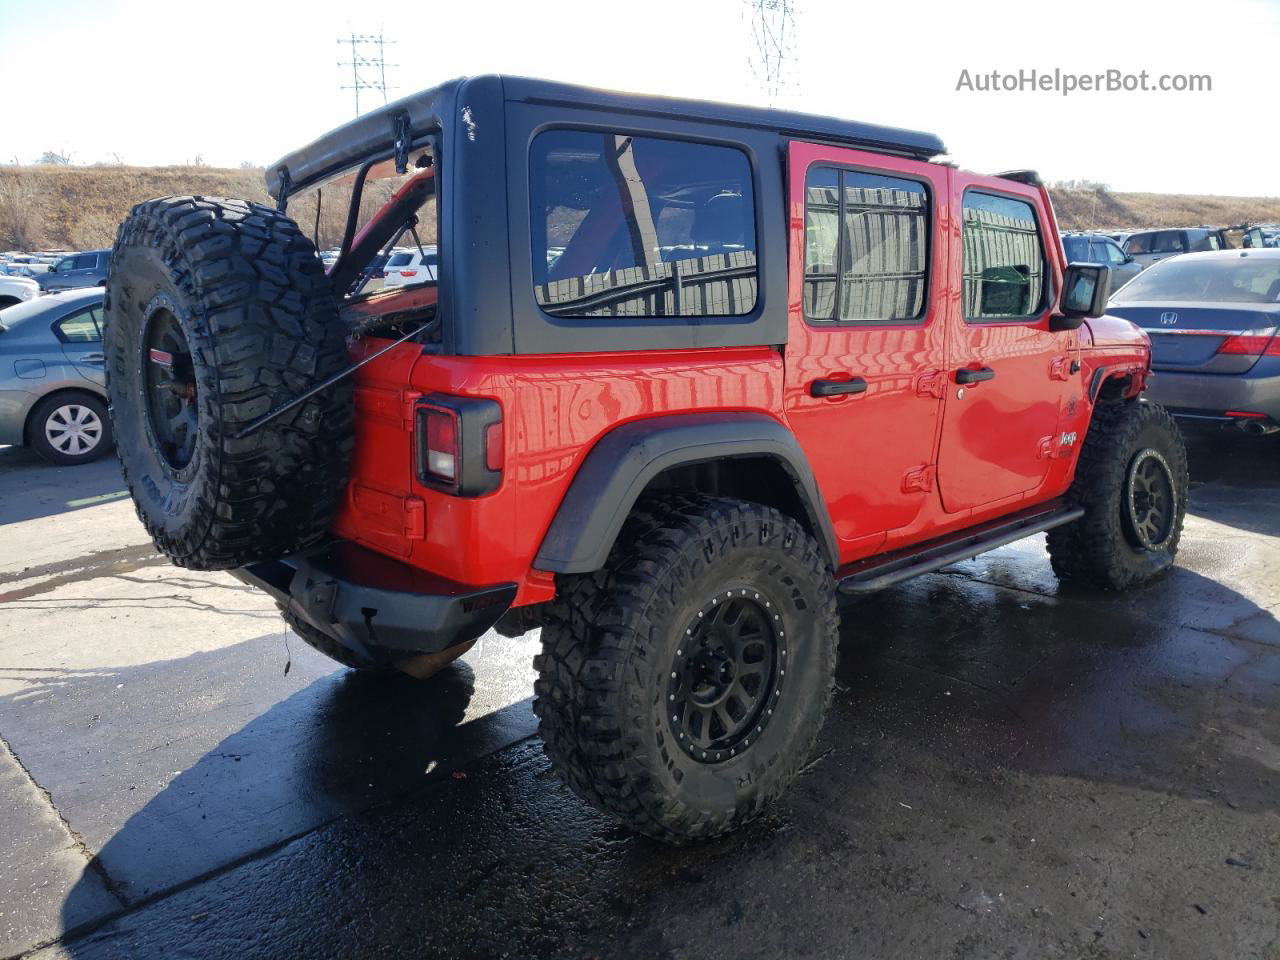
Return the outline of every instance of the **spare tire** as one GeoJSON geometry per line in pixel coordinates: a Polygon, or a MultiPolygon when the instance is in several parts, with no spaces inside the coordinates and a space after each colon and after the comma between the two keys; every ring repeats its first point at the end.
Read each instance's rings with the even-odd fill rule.
{"type": "Polygon", "coordinates": [[[197,197],[169,197],[138,204],[119,229],[107,281],[104,342],[111,418],[124,475],[140,517],[159,550],[177,564],[196,569],[226,569],[295,552],[321,539],[343,495],[354,441],[351,384],[345,380],[242,437],[245,426],[344,369],[349,364],[335,297],[314,247],[293,221],[269,207],[240,200],[197,197]]]}

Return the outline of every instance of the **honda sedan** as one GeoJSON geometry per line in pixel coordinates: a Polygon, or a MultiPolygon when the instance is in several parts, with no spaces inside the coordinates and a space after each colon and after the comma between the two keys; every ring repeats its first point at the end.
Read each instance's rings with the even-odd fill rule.
{"type": "Polygon", "coordinates": [[[1187,254],[1153,265],[1118,291],[1110,301],[1108,312],[1128,319],[1146,330],[1152,340],[1152,375],[1146,394],[1178,416],[1231,423],[1257,435],[1280,431],[1280,250],[1250,249],[1187,254]]]}

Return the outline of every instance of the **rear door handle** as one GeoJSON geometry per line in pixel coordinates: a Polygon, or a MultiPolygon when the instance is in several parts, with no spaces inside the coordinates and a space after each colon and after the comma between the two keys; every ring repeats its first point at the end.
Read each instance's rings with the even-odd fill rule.
{"type": "Polygon", "coordinates": [[[100,353],[90,353],[81,356],[80,358],[81,362],[100,364],[105,362],[104,354],[100,353]]]}
{"type": "Polygon", "coordinates": [[[962,368],[956,371],[956,382],[959,384],[971,384],[991,380],[996,376],[995,371],[987,366],[979,369],[962,368]]]}
{"type": "Polygon", "coordinates": [[[865,392],[868,386],[867,381],[859,376],[847,380],[821,379],[811,382],[809,391],[812,397],[827,397],[852,394],[859,394],[865,392]]]}

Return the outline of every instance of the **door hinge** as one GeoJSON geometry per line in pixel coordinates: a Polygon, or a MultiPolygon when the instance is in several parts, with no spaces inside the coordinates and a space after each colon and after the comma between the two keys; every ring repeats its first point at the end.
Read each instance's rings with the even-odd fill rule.
{"type": "Polygon", "coordinates": [[[408,390],[402,392],[403,416],[403,425],[408,429],[412,430],[415,425],[416,405],[422,394],[417,391],[408,390]]]}
{"type": "Polygon", "coordinates": [[[917,382],[916,391],[918,396],[929,397],[940,399],[944,396],[946,381],[944,370],[933,370],[922,374],[917,382]]]}
{"type": "Polygon", "coordinates": [[[911,469],[905,474],[902,484],[903,493],[916,492],[928,492],[932,490],[936,471],[935,465],[927,464],[911,469]]]}

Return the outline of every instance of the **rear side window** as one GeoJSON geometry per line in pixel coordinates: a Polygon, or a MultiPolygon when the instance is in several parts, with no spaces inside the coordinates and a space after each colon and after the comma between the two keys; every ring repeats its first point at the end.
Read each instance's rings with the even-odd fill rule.
{"type": "Polygon", "coordinates": [[[806,176],[806,208],[804,298],[806,317],[814,321],[875,322],[909,321],[922,317],[925,302],[929,204],[925,186],[915,181],[851,170],[815,167],[806,176]]]}
{"type": "Polygon", "coordinates": [[[1151,252],[1151,242],[1154,234],[1139,234],[1128,239],[1125,244],[1123,249],[1130,255],[1139,254],[1146,254],[1151,252]]]}
{"type": "Polygon", "coordinates": [[[997,320],[1029,316],[1038,312],[1043,298],[1044,256],[1039,230],[1032,206],[1027,202],[1007,197],[969,191],[964,198],[964,279],[963,302],[965,318],[972,320],[997,320]]]}
{"type": "Polygon", "coordinates": [[[536,136],[530,150],[532,260],[535,298],[541,309],[556,317],[684,317],[741,315],[753,311],[757,294],[756,224],[750,165],[745,153],[734,148],[614,133],[554,129],[536,136]]]}
{"type": "Polygon", "coordinates": [[[1068,262],[1088,262],[1091,258],[1089,241],[1082,237],[1069,237],[1064,239],[1064,250],[1068,262]]]}
{"type": "Polygon", "coordinates": [[[93,307],[63,319],[56,324],[55,329],[60,340],[65,343],[88,343],[102,341],[102,311],[100,307],[93,307]]]}
{"type": "Polygon", "coordinates": [[[93,253],[74,256],[70,265],[70,269],[94,269],[97,265],[97,257],[93,253]]]}
{"type": "Polygon", "coordinates": [[[411,263],[413,258],[413,254],[404,252],[394,253],[387,261],[385,265],[387,268],[405,266],[411,263]]]}
{"type": "Polygon", "coordinates": [[[1153,235],[1150,247],[1150,253],[1180,253],[1186,251],[1186,244],[1181,231],[1160,231],[1153,235]]]}

